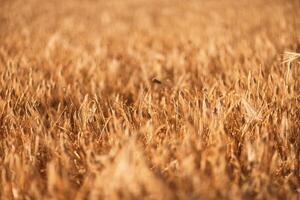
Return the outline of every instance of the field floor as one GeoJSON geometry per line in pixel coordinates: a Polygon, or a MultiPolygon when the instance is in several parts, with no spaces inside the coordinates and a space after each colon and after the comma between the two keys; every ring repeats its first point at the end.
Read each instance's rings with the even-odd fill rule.
{"type": "Polygon", "coordinates": [[[222,199],[279,199],[300,200],[300,0],[112,0],[0,0],[0,199],[93,199],[159,199],[163,200],[180,199],[199,200],[222,199]]]}

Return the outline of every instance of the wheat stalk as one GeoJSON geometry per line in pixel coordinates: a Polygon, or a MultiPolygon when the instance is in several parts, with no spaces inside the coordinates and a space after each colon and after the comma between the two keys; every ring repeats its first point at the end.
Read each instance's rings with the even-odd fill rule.
{"type": "Polygon", "coordinates": [[[293,52],[287,51],[284,53],[283,62],[284,63],[291,63],[300,58],[300,53],[293,52]]]}

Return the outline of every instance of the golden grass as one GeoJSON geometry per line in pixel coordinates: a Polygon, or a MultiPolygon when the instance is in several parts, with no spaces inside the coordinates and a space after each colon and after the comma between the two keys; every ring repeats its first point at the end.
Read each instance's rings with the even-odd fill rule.
{"type": "Polygon", "coordinates": [[[192,0],[186,1],[172,0],[113,0],[109,1],[99,0],[80,1],[74,0],[54,1],[26,0],[1,0],[0,12],[0,199],[7,199],[299,199],[300,191],[300,2],[296,0],[266,0],[242,1],[226,0],[216,1],[192,0]]]}

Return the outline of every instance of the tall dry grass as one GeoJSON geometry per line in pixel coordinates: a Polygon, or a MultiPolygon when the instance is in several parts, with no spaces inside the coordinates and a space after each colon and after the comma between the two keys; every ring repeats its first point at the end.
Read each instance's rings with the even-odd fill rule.
{"type": "Polygon", "coordinates": [[[0,199],[291,199],[298,200],[300,193],[300,41],[300,2],[296,0],[265,0],[243,1],[224,0],[220,1],[138,0],[109,1],[93,0],[86,1],[68,0],[61,1],[15,0],[0,0],[0,17],[0,199]]]}

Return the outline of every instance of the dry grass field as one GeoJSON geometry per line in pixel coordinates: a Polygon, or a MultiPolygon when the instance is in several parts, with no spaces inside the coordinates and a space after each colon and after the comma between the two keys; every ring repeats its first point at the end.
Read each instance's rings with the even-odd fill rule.
{"type": "Polygon", "coordinates": [[[300,0],[294,0],[128,0],[0,0],[0,199],[165,199],[283,199],[300,200],[300,0]]]}

